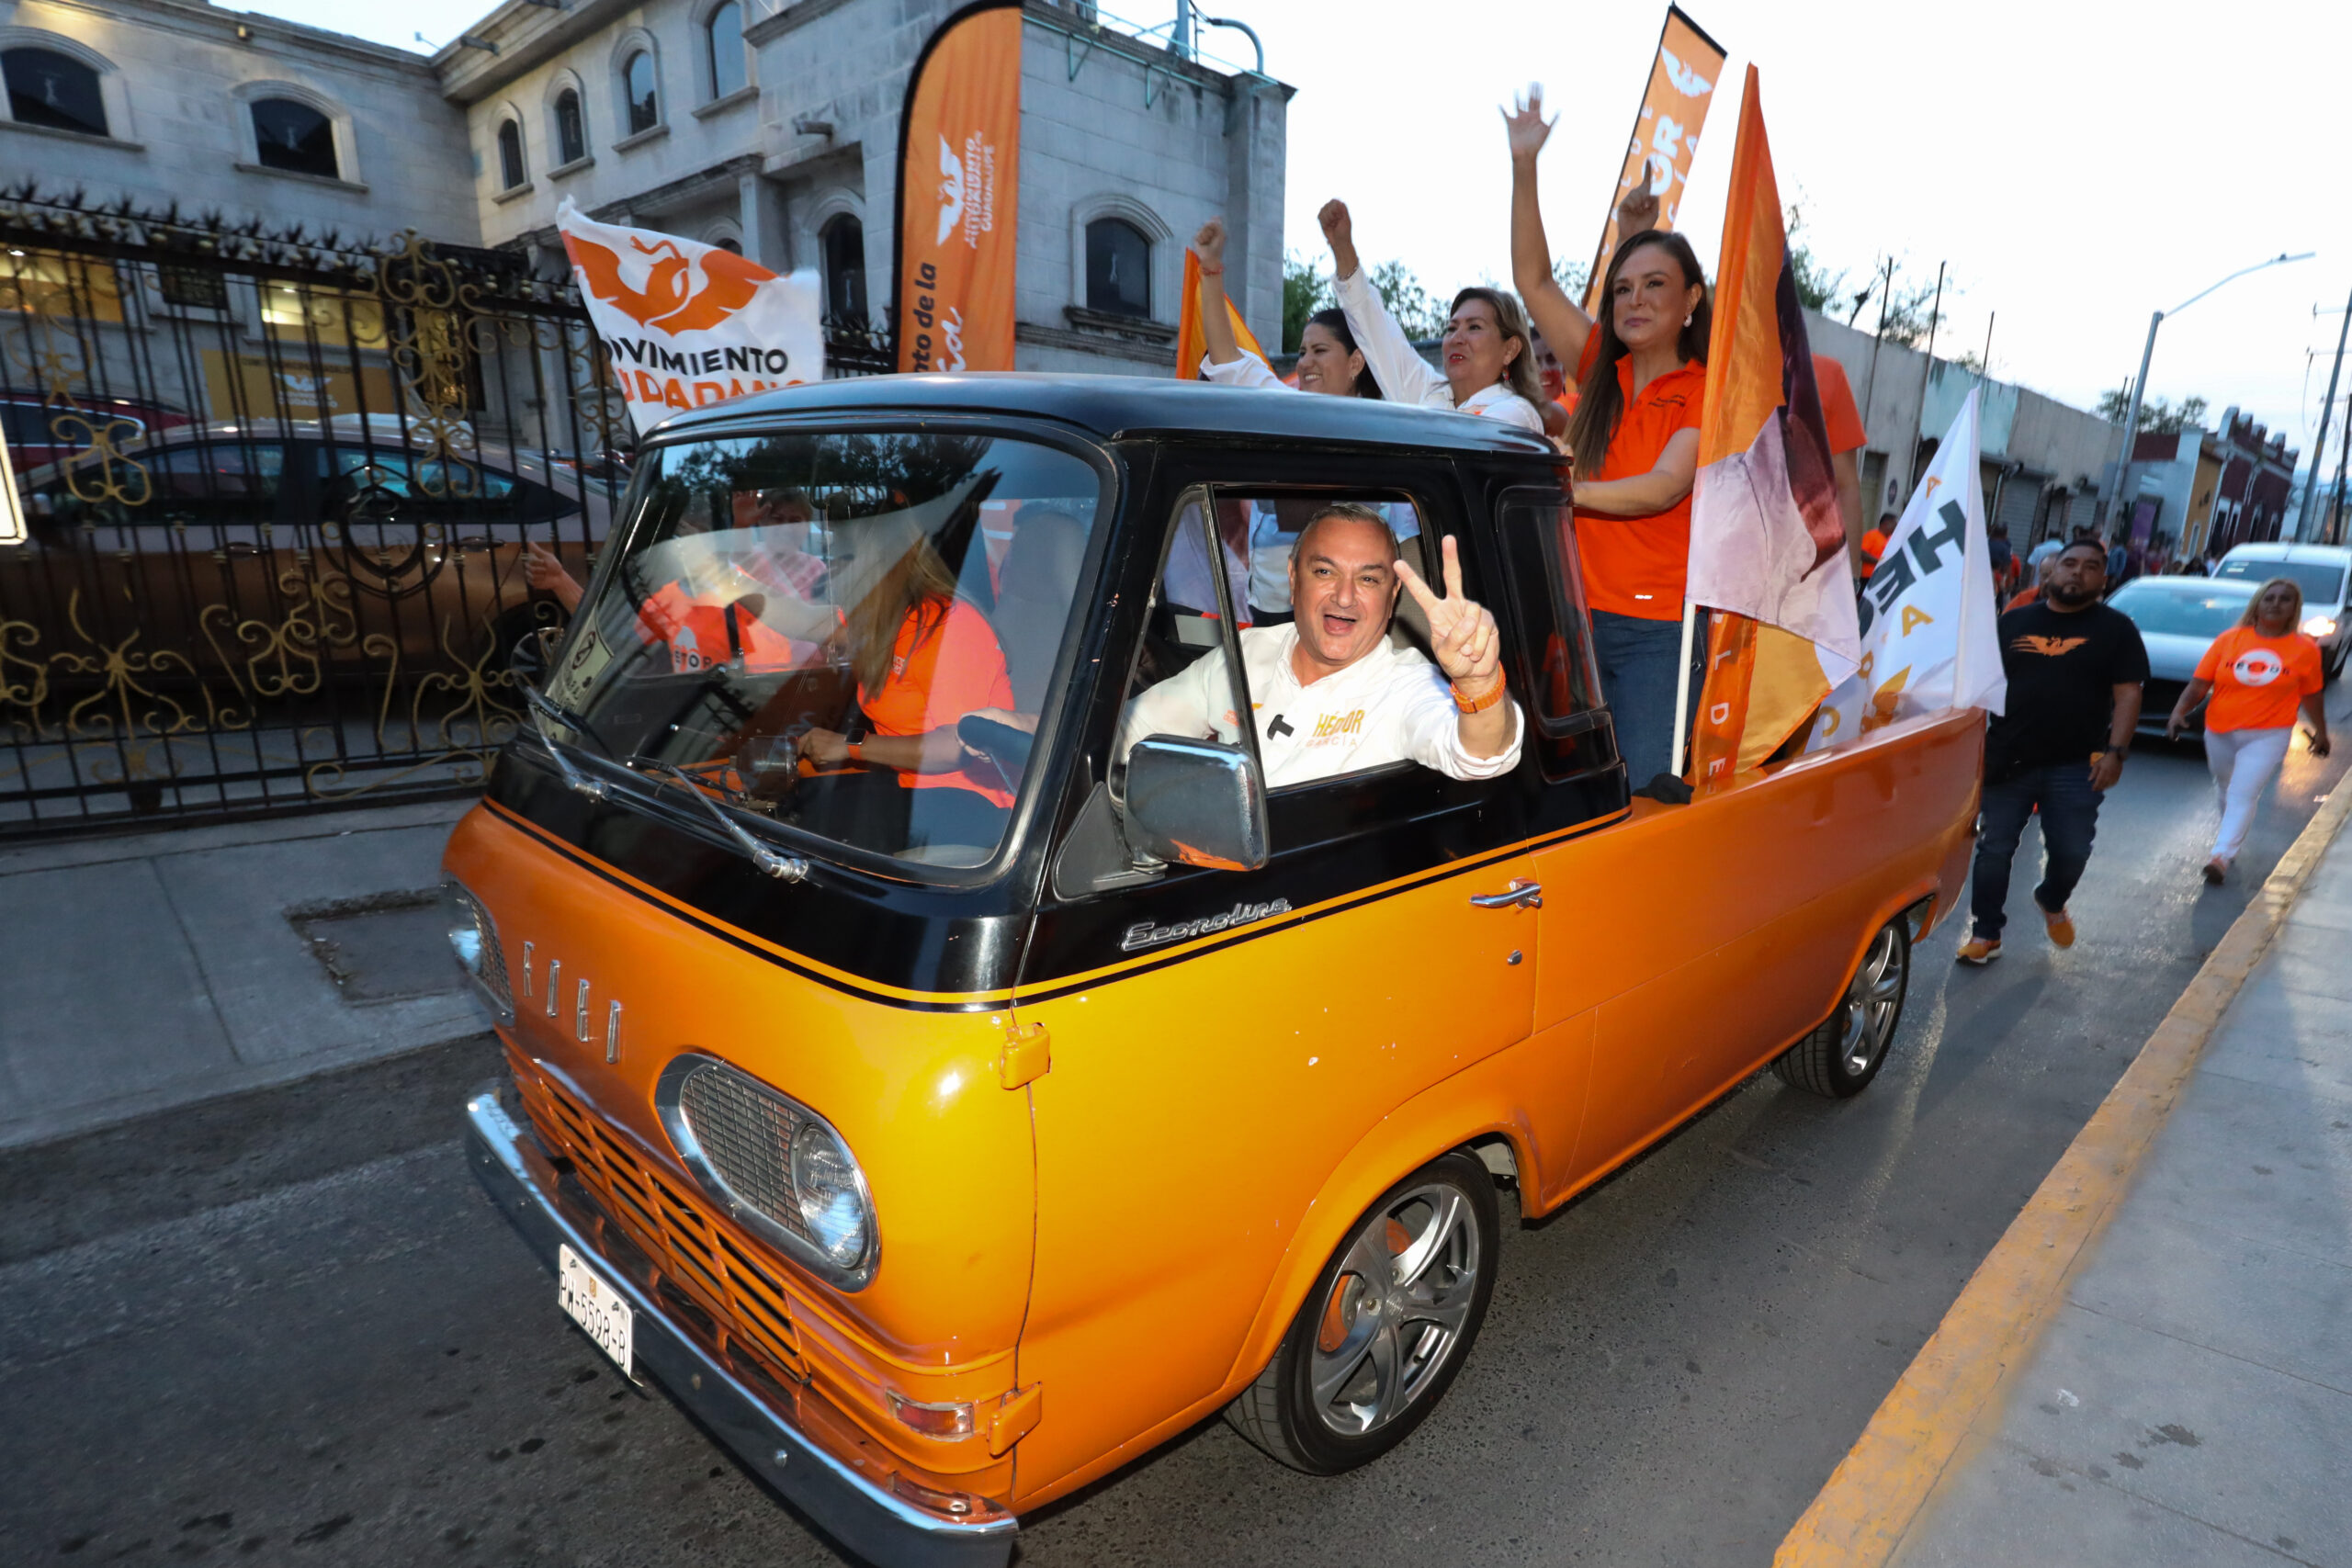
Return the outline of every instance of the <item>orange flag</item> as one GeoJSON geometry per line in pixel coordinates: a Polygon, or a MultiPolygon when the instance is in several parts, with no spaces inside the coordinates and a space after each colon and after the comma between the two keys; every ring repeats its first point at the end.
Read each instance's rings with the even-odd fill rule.
{"type": "Polygon", "coordinates": [[[1802,726],[1826,695],[1858,666],[1860,636],[1826,427],[1787,243],[1754,65],[1747,70],[1717,275],[1698,475],[1694,485],[1688,597],[1713,609],[1704,685],[1691,741],[1691,780],[1703,790],[1761,763],[1802,726]]]}
{"type": "MultiPolygon", "coordinates": [[[[1188,247],[1184,254],[1184,270],[1174,372],[1182,379],[1196,378],[1207,349],[1199,310],[1200,267],[1199,257],[1188,247]]],[[[1227,319],[1239,348],[1262,359],[1267,357],[1228,296],[1224,299],[1227,319]]]]}
{"type": "Polygon", "coordinates": [[[1679,6],[1669,5],[1660,43],[1606,219],[1600,246],[1589,269],[1584,308],[1589,314],[1599,315],[1600,288],[1619,238],[1615,207],[1638,181],[1645,182],[1659,203],[1657,228],[1674,229],[1699,139],[1725,57],[1724,51],[1679,6]]]}
{"type": "Polygon", "coordinates": [[[1015,245],[1021,105],[1023,17],[1018,0],[980,0],[956,13],[933,35],[912,73],[901,124],[895,306],[901,371],[1010,370],[1013,367],[1015,245]]]}

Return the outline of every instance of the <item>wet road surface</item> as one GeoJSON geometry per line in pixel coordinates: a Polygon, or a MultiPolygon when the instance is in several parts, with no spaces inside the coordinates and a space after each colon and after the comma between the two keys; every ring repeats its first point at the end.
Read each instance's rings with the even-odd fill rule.
{"type": "MultiPolygon", "coordinates": [[[[1425,1563],[1433,1552],[1472,1562],[1764,1563],[1965,1281],[2343,769],[2296,749],[2228,888],[2197,880],[2215,812],[2199,752],[2143,740],[2104,811],[2071,952],[2049,948],[2029,909],[2030,874],[2015,880],[2007,955],[1988,970],[1954,970],[1955,919],[1918,950],[1903,1031],[1881,1078],[1858,1100],[1832,1106],[1759,1077],[1630,1170],[1546,1223],[1506,1227],[1497,1294],[1476,1353],[1433,1416],[1394,1454],[1353,1475],[1315,1480],[1279,1468],[1216,1421],[1025,1524],[1020,1561],[1031,1564],[1425,1563]]],[[[633,1393],[557,1310],[553,1284],[481,1200],[452,1141],[0,1263],[0,1562],[702,1565],[831,1563],[841,1557],[667,1403],[633,1393]]],[[[2352,728],[2352,697],[2330,693],[2339,735],[2352,728]]]]}

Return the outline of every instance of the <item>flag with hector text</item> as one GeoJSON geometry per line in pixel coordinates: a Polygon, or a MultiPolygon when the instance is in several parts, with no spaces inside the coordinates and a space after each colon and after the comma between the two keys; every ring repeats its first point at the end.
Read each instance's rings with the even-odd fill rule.
{"type": "Polygon", "coordinates": [[[679,237],[590,220],[567,197],[558,209],[558,227],[594,326],[638,431],[641,435],[671,414],[759,391],[823,379],[822,288],[814,270],[779,276],[728,250],[679,237]]]}
{"type": "Polygon", "coordinates": [[[1861,659],[1857,671],[1826,700],[1806,749],[1815,750],[1860,737],[1896,720],[1964,706],[2002,713],[2007,691],[1979,471],[1978,390],[1972,389],[1891,536],[1860,599],[1861,659]]]}

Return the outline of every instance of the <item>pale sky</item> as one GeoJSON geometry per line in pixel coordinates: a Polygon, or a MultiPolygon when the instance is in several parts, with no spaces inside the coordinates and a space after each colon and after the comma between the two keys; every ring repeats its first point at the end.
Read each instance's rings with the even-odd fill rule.
{"type": "MultiPolygon", "coordinates": [[[[2239,405],[2308,454],[2352,273],[2352,119],[2341,84],[2352,46],[2352,6],[2336,0],[2207,5],[2022,0],[1902,6],[1870,0],[1690,0],[1690,14],[1731,52],[1693,169],[1681,222],[1712,271],[1746,65],[1756,62],[1783,197],[1801,197],[1814,253],[1860,284],[1883,254],[1895,257],[1902,279],[1932,283],[1939,261],[1951,268],[1939,355],[1982,350],[1992,315],[1991,372],[2084,407],[2135,372],[2152,310],[2169,310],[2233,271],[2284,252],[2317,255],[2235,281],[2162,327],[2148,384],[2153,396],[2239,405]]],[[[1349,199],[1366,261],[1400,257],[1439,295],[1482,277],[1508,281],[1508,163],[1497,107],[1532,75],[1561,116],[1543,164],[1546,217],[1555,248],[1581,262],[1593,250],[1657,39],[1664,6],[1495,0],[1460,8],[1415,0],[1218,0],[1201,8],[1247,20],[1265,40],[1267,72],[1298,89],[1290,107],[1285,236],[1291,250],[1325,258],[1314,212],[1329,195],[1349,199]]],[[[340,0],[279,0],[254,9],[413,47],[412,30],[444,42],[489,9],[479,0],[413,0],[379,25],[340,0]]],[[[1173,13],[1172,0],[1127,0],[1108,8],[1149,24],[1173,13]]],[[[1207,28],[1203,45],[1229,61],[1251,58],[1239,33],[1207,28]]],[[[2331,473],[2342,428],[2341,400],[2326,462],[2331,473]]]]}

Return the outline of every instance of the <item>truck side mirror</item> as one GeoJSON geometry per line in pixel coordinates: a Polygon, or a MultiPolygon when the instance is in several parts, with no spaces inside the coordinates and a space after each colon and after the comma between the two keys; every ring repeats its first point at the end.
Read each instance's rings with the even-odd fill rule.
{"type": "Polygon", "coordinates": [[[1269,835],[1264,788],[1254,760],[1240,747],[1158,734],[1135,743],[1126,761],[1124,811],[1131,847],[1164,861],[1225,870],[1255,870],[1267,863],[1269,835]]]}

